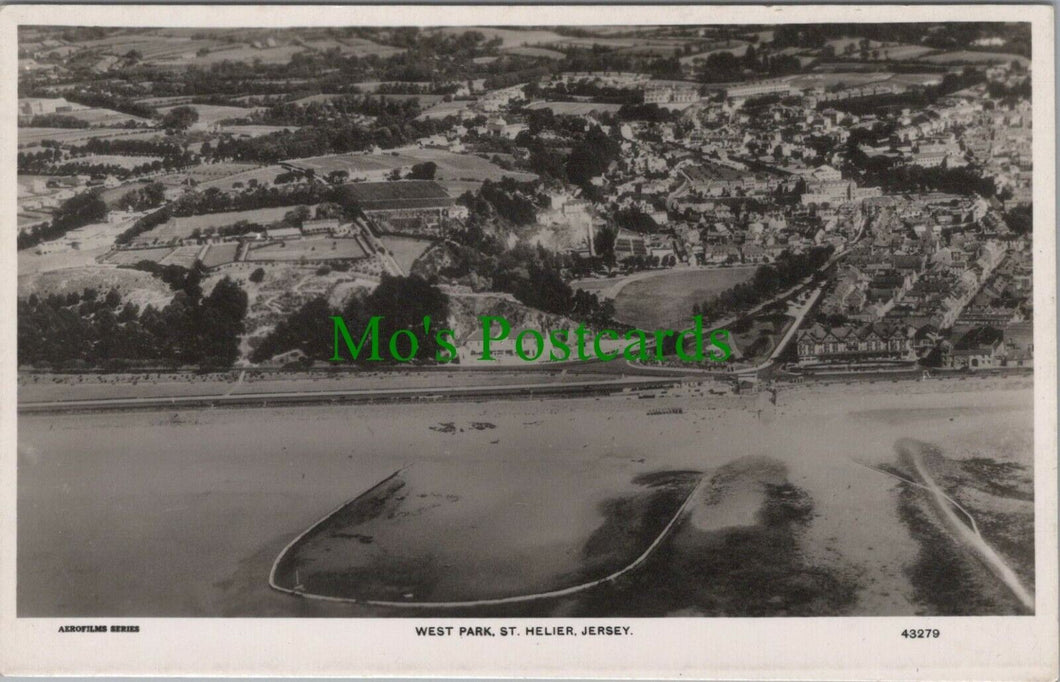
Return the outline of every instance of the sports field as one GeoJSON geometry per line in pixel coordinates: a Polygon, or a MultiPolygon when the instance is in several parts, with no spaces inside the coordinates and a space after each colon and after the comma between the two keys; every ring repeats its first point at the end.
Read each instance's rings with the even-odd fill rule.
{"type": "Polygon", "coordinates": [[[690,325],[693,305],[710,299],[726,289],[751,278],[755,271],[754,267],[725,268],[665,271],[661,274],[634,281],[622,288],[615,300],[616,318],[622,322],[646,329],[666,328],[683,329],[690,325]]]}

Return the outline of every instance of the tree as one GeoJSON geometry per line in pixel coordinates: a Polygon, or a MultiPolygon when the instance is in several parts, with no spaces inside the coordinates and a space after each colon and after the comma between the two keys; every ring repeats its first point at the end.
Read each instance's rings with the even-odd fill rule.
{"type": "Polygon", "coordinates": [[[423,180],[431,180],[435,177],[437,169],[437,164],[433,160],[413,165],[408,176],[410,179],[423,180]]]}
{"type": "Polygon", "coordinates": [[[189,106],[178,106],[166,113],[162,120],[162,126],[168,130],[175,131],[182,131],[186,130],[199,120],[199,114],[197,110],[189,106]]]}
{"type": "Polygon", "coordinates": [[[614,247],[616,242],[618,231],[616,228],[609,226],[602,226],[596,233],[594,237],[594,249],[596,254],[601,257],[606,264],[610,266],[614,266],[615,260],[614,247]]]}
{"type": "Polygon", "coordinates": [[[249,281],[250,281],[256,284],[262,282],[266,273],[262,267],[258,267],[253,271],[249,277],[249,281]]]}

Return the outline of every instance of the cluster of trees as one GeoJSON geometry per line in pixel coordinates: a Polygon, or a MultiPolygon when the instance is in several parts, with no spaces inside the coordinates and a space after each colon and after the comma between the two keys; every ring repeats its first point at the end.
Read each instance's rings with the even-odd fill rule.
{"type": "Polygon", "coordinates": [[[87,175],[92,177],[101,178],[111,175],[118,179],[123,179],[139,175],[179,168],[174,165],[166,165],[165,161],[156,160],[128,168],[121,165],[109,163],[93,163],[84,161],[72,160],[61,162],[46,162],[39,159],[26,158],[20,161],[18,168],[19,173],[46,175],[87,175]]]}
{"type": "Polygon", "coordinates": [[[60,146],[52,140],[45,140],[41,142],[42,150],[35,152],[18,152],[16,159],[18,173],[25,173],[42,174],[33,169],[44,169],[49,168],[62,160],[64,155],[60,146]]]}
{"type": "Polygon", "coordinates": [[[17,250],[30,248],[42,242],[57,239],[71,230],[90,224],[101,222],[107,218],[108,208],[97,190],[91,190],[76,195],[66,200],[55,209],[50,222],[19,233],[17,239],[17,250]]]}
{"type": "Polygon", "coordinates": [[[77,156],[97,154],[110,155],[141,156],[155,156],[166,157],[183,155],[186,151],[185,147],[176,140],[159,137],[152,139],[100,138],[96,137],[89,140],[83,145],[77,146],[70,146],[68,150],[71,156],[77,156]]]}
{"type": "Polygon", "coordinates": [[[196,123],[199,119],[199,113],[195,108],[185,105],[175,107],[167,112],[161,119],[161,126],[168,131],[175,132],[181,132],[186,130],[196,123]]]}
{"type": "MultiPolygon", "coordinates": [[[[293,131],[280,131],[248,139],[225,136],[220,139],[214,147],[201,149],[204,157],[215,160],[227,160],[272,163],[291,158],[302,158],[326,154],[364,151],[376,146],[386,150],[409,143],[417,139],[447,131],[457,123],[456,117],[417,119],[413,116],[405,117],[380,116],[370,126],[358,121],[333,120],[305,126],[293,131]]],[[[418,114],[418,107],[411,107],[418,114]]]]}
{"type": "Polygon", "coordinates": [[[736,285],[722,292],[715,297],[693,306],[693,315],[701,315],[706,319],[717,319],[727,314],[748,309],[793,286],[801,280],[813,274],[827,262],[834,249],[830,246],[818,246],[805,252],[794,254],[785,250],[772,264],[760,265],[751,279],[736,285]]]}
{"type": "Polygon", "coordinates": [[[536,182],[518,182],[508,176],[498,181],[485,180],[477,193],[468,192],[461,196],[458,201],[467,206],[472,219],[480,222],[489,221],[495,216],[517,226],[530,224],[536,221],[538,208],[546,201],[546,197],[540,194],[536,182]]]}
{"type": "Polygon", "coordinates": [[[613,139],[603,132],[599,126],[593,126],[586,134],[572,149],[566,163],[566,169],[568,180],[573,184],[581,187],[590,193],[591,179],[601,175],[607,170],[611,163],[618,159],[621,149],[617,141],[613,139]]]}
{"type": "Polygon", "coordinates": [[[64,93],[65,98],[69,101],[89,107],[105,108],[143,118],[152,119],[158,116],[157,110],[147,105],[139,103],[130,98],[98,90],[79,88],[64,93]]]}
{"type": "Polygon", "coordinates": [[[865,168],[862,175],[862,182],[869,186],[881,186],[886,193],[917,191],[937,191],[961,195],[969,195],[976,194],[988,199],[996,195],[996,185],[992,178],[984,177],[979,170],[970,166],[951,168],[941,166],[929,168],[915,165],[893,166],[886,164],[871,163],[865,168]]]}
{"type": "Polygon", "coordinates": [[[33,116],[29,124],[30,127],[54,128],[77,129],[82,129],[90,127],[89,122],[70,116],[62,114],[41,114],[33,116]]]}
{"type": "Polygon", "coordinates": [[[438,167],[436,163],[432,161],[414,164],[411,168],[407,178],[417,180],[430,180],[434,179],[438,167]]]}
{"type": "Polygon", "coordinates": [[[373,90],[377,94],[416,94],[451,95],[456,93],[460,86],[456,83],[440,83],[430,82],[426,83],[404,82],[388,82],[386,83],[381,83],[373,90]]]}
{"type": "Polygon", "coordinates": [[[1016,205],[1004,214],[1004,219],[1007,226],[1012,232],[1018,235],[1031,234],[1033,227],[1033,206],[1029,203],[1016,205]]]}
{"type": "MultiPolygon", "coordinates": [[[[361,335],[373,316],[381,316],[379,327],[380,345],[387,344],[392,334],[401,329],[411,330],[419,339],[419,348],[415,358],[433,363],[437,349],[434,331],[446,327],[449,314],[449,297],[437,287],[419,276],[399,277],[384,275],[380,285],[368,295],[354,296],[341,308],[332,307],[325,297],[314,298],[283,320],[264,338],[251,354],[252,362],[264,362],[281,353],[299,349],[311,360],[329,361],[335,351],[335,333],[332,315],[342,317],[355,343],[359,345],[361,335]],[[424,320],[427,316],[431,319],[432,330],[425,329],[424,320]]],[[[350,360],[340,336],[338,346],[342,358],[350,360]]],[[[409,348],[402,339],[399,346],[400,355],[408,355],[409,348]]],[[[356,363],[366,363],[367,351],[358,357],[356,363]]],[[[379,355],[389,361],[391,356],[383,348],[379,355]]]]}
{"type": "Polygon", "coordinates": [[[347,94],[322,100],[315,100],[302,103],[294,101],[277,103],[247,118],[241,122],[274,125],[284,125],[297,126],[316,125],[325,120],[366,117],[414,118],[421,110],[418,99],[396,100],[383,97],[354,94],[347,94]]]}
{"type": "Polygon", "coordinates": [[[64,154],[61,145],[53,140],[43,140],[41,150],[37,152],[19,152],[17,156],[17,168],[20,173],[48,175],[61,175],[82,174],[94,176],[113,175],[120,179],[143,174],[180,169],[198,163],[200,157],[178,145],[155,140],[102,140],[94,138],[85,144],[68,148],[69,158],[64,154]],[[131,168],[113,163],[97,163],[79,160],[79,157],[106,154],[136,156],[161,156],[162,158],[144,162],[131,168]]]}
{"type": "Polygon", "coordinates": [[[659,227],[653,218],[637,207],[632,206],[630,207],[617,210],[613,215],[613,219],[616,226],[640,233],[651,234],[657,232],[659,227]]]}
{"type": "Polygon", "coordinates": [[[106,369],[121,369],[131,364],[140,365],[194,366],[201,368],[229,368],[239,356],[239,338],[243,331],[247,300],[245,292],[228,277],[217,284],[207,298],[180,290],[169,304],[160,310],[149,305],[141,311],[136,304],[124,301],[114,289],[102,297],[92,288],[65,296],[53,295],[44,298],[34,295],[18,301],[18,363],[41,367],[98,367],[106,369]]]}
{"type": "Polygon", "coordinates": [[[991,98],[999,100],[1006,105],[1012,105],[1023,99],[1030,100],[1032,95],[1031,80],[1027,77],[1015,84],[1010,86],[1004,83],[993,81],[988,83],[987,88],[988,93],[991,98]]]}
{"type": "Polygon", "coordinates": [[[168,285],[174,291],[181,291],[191,299],[196,300],[201,297],[202,291],[201,286],[204,270],[201,261],[196,261],[192,268],[186,268],[177,264],[163,265],[153,260],[145,259],[126,267],[137,270],[148,272],[168,285]]]}
{"type": "Polygon", "coordinates": [[[165,199],[165,186],[158,182],[151,182],[141,187],[130,190],[119,199],[116,205],[119,209],[129,211],[144,211],[161,205],[165,199]]]}
{"type": "Polygon", "coordinates": [[[663,108],[654,103],[625,104],[617,111],[617,118],[621,121],[643,121],[657,123],[671,122],[679,120],[683,114],[680,110],[663,108]]]}
{"type": "Polygon", "coordinates": [[[528,83],[523,89],[524,94],[529,100],[542,99],[558,101],[578,101],[585,97],[597,102],[606,102],[626,105],[631,104],[639,104],[643,102],[643,92],[636,89],[602,85],[586,78],[572,82],[561,81],[550,86],[542,86],[536,81],[528,83]]]}
{"type": "Polygon", "coordinates": [[[753,45],[749,45],[742,57],[726,50],[712,52],[703,59],[694,61],[697,65],[697,74],[702,81],[712,83],[742,80],[747,72],[762,75],[775,76],[801,72],[801,64],[798,58],[790,55],[768,54],[756,50],[753,45]]]}
{"type": "Polygon", "coordinates": [[[614,308],[610,301],[600,302],[595,294],[573,289],[567,284],[563,275],[564,271],[584,271],[587,265],[575,256],[552,252],[540,246],[534,247],[521,243],[509,249],[501,239],[476,224],[471,224],[466,229],[452,234],[452,242],[447,245],[450,258],[436,274],[449,279],[467,282],[475,288],[509,293],[525,305],[547,312],[567,316],[599,328],[605,327],[613,322],[614,308]]]}

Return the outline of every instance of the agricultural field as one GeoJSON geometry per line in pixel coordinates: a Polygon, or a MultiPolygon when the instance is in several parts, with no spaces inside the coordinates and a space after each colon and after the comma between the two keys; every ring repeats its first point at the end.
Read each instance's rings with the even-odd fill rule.
{"type": "Polygon", "coordinates": [[[896,45],[885,45],[878,48],[880,53],[880,59],[895,61],[914,60],[919,58],[934,51],[932,48],[923,46],[898,44],[896,45]]]}
{"type": "Polygon", "coordinates": [[[314,50],[323,52],[331,50],[338,50],[340,54],[361,57],[376,55],[384,58],[401,52],[400,48],[380,44],[367,39],[354,37],[339,38],[323,38],[303,41],[305,45],[314,50]]]}
{"type": "Polygon", "coordinates": [[[416,120],[440,119],[452,116],[459,116],[465,112],[469,112],[472,102],[464,100],[456,100],[448,102],[439,102],[421,113],[416,120]]]}
{"type": "Polygon", "coordinates": [[[431,160],[438,165],[435,180],[464,180],[468,181],[497,180],[507,175],[521,181],[537,177],[531,174],[505,170],[485,159],[469,154],[460,154],[438,149],[422,149],[414,147],[405,147],[382,154],[341,154],[290,160],[298,167],[315,169],[318,175],[325,175],[336,170],[346,170],[352,179],[370,173],[408,167],[431,160]]]}
{"type": "Polygon", "coordinates": [[[555,60],[560,60],[565,58],[565,53],[545,48],[522,46],[503,49],[503,51],[508,54],[532,57],[540,57],[555,60]]]}
{"type": "Polygon", "coordinates": [[[888,79],[888,83],[892,83],[910,86],[921,87],[940,84],[942,80],[943,74],[937,73],[899,73],[888,79]]]}
{"type": "Polygon", "coordinates": [[[219,244],[211,244],[202,259],[204,267],[210,268],[234,261],[239,248],[239,242],[228,242],[219,244]]]}
{"type": "Polygon", "coordinates": [[[25,228],[40,223],[50,221],[50,214],[34,211],[19,211],[17,215],[17,227],[20,231],[25,228]]]}
{"type": "Polygon", "coordinates": [[[344,54],[349,55],[351,54],[360,57],[365,57],[375,55],[385,58],[402,52],[401,48],[387,45],[383,45],[364,38],[349,37],[345,38],[340,42],[345,46],[339,49],[344,54]]]}
{"type": "Polygon", "coordinates": [[[1026,68],[1030,64],[1029,60],[1019,55],[1007,53],[974,51],[966,50],[942,53],[923,58],[923,61],[940,64],[985,63],[1007,63],[1016,61],[1026,68]]]}
{"type": "Polygon", "coordinates": [[[428,94],[384,94],[376,93],[374,97],[393,102],[399,102],[418,101],[420,108],[428,108],[443,101],[444,95],[428,94]]]}
{"type": "Polygon", "coordinates": [[[685,66],[697,63],[699,61],[705,61],[710,55],[723,52],[728,52],[732,54],[736,57],[741,57],[745,55],[749,44],[743,41],[732,41],[732,45],[726,45],[691,55],[680,58],[681,64],[685,66]]]}
{"type": "Polygon", "coordinates": [[[548,109],[557,115],[584,116],[594,113],[611,112],[617,112],[622,105],[606,103],[576,102],[557,102],[537,101],[527,105],[525,109],[535,110],[548,109]]]}
{"type": "Polygon", "coordinates": [[[157,108],[161,107],[181,105],[192,101],[193,97],[189,95],[184,96],[150,97],[136,100],[136,103],[157,108]]]}
{"type": "MultiPolygon", "coordinates": [[[[289,103],[304,106],[310,104],[321,104],[345,97],[350,96],[346,94],[336,93],[321,93],[319,94],[311,95],[293,100],[289,103]]],[[[359,88],[362,84],[358,84],[359,88]]]]}
{"type": "Polygon", "coordinates": [[[232,225],[242,221],[266,225],[280,221],[291,211],[295,210],[298,206],[283,206],[248,210],[205,214],[193,216],[177,216],[153,229],[138,236],[136,242],[147,243],[157,240],[164,242],[173,239],[182,239],[189,238],[194,230],[204,231],[232,225]]]}
{"type": "Polygon", "coordinates": [[[638,37],[595,37],[581,38],[561,37],[550,45],[558,48],[569,47],[588,49],[595,45],[625,52],[632,52],[639,49],[666,56],[670,56],[690,41],[675,39],[657,39],[638,37]]]}
{"type": "Polygon", "coordinates": [[[136,131],[120,128],[94,128],[78,129],[18,127],[18,147],[28,147],[37,145],[44,140],[53,140],[65,144],[82,143],[93,138],[109,138],[120,137],[124,139],[147,139],[158,136],[158,131],[136,131]]]}
{"type": "Polygon", "coordinates": [[[250,170],[259,168],[258,164],[242,162],[223,162],[219,163],[202,164],[186,169],[180,174],[201,183],[206,183],[210,181],[229,177],[250,170]]]}
{"type": "Polygon", "coordinates": [[[257,60],[264,64],[287,64],[293,55],[307,51],[303,47],[295,45],[281,46],[270,48],[255,48],[247,45],[236,48],[214,51],[202,56],[196,56],[183,62],[189,65],[200,66],[208,66],[226,61],[251,63],[257,60]]]}
{"type": "Polygon", "coordinates": [[[153,124],[152,120],[104,108],[88,108],[86,109],[78,110],[65,113],[64,115],[86,122],[93,126],[105,127],[131,120],[144,124],[153,124]]]}
{"type": "Polygon", "coordinates": [[[863,72],[845,71],[832,73],[815,73],[796,76],[790,79],[793,86],[800,89],[818,86],[822,86],[827,89],[832,89],[838,86],[851,87],[858,87],[870,83],[888,80],[895,75],[887,71],[873,72],[863,72]]]}
{"type": "Polygon", "coordinates": [[[276,242],[251,248],[247,256],[247,261],[264,262],[295,262],[300,261],[343,260],[363,258],[368,255],[355,238],[307,238],[276,242]]]}
{"type": "MultiPolygon", "coordinates": [[[[254,180],[260,185],[269,186],[274,184],[275,177],[287,171],[279,165],[259,166],[252,164],[233,164],[224,164],[229,167],[230,173],[223,173],[202,179],[199,186],[200,190],[215,188],[226,191],[238,188],[235,186],[249,187],[254,180]],[[234,166],[242,166],[245,170],[237,170],[234,166]]],[[[200,166],[192,171],[192,178],[209,168],[213,168],[213,164],[206,166],[200,166]]]]}
{"type": "MultiPolygon", "coordinates": [[[[535,45],[565,41],[569,39],[555,32],[546,30],[523,30],[488,27],[475,27],[473,30],[484,35],[488,41],[498,37],[502,40],[501,49],[530,45],[535,45]]],[[[448,34],[464,34],[469,29],[458,27],[444,27],[430,30],[436,32],[448,34]]]]}
{"type": "Polygon", "coordinates": [[[104,260],[105,263],[119,266],[128,265],[132,265],[143,260],[150,260],[158,263],[173,251],[173,247],[159,247],[157,248],[135,249],[117,250],[108,255],[104,260]]]}
{"type": "Polygon", "coordinates": [[[151,163],[155,161],[162,161],[161,157],[153,156],[134,156],[112,155],[90,155],[86,156],[72,157],[70,161],[90,164],[109,165],[118,166],[124,169],[129,170],[142,165],[151,163]]]}
{"type": "Polygon", "coordinates": [[[283,131],[293,132],[299,130],[300,126],[281,126],[259,125],[223,125],[219,127],[219,134],[229,134],[235,137],[257,137],[283,131]]]}
{"type": "Polygon", "coordinates": [[[384,245],[404,272],[410,273],[414,262],[434,243],[430,240],[391,236],[385,236],[380,239],[384,245]]]}
{"type": "Polygon", "coordinates": [[[142,54],[145,61],[156,61],[174,58],[186,54],[194,55],[197,50],[204,48],[208,49],[218,47],[222,45],[218,40],[193,40],[186,38],[171,36],[154,35],[140,40],[130,40],[128,36],[113,36],[96,41],[88,41],[77,44],[83,47],[97,49],[101,54],[124,55],[130,50],[136,50],[142,54]]]}
{"type": "MultiPolygon", "coordinates": [[[[222,120],[247,117],[259,109],[253,108],[200,104],[180,105],[187,106],[197,111],[200,119],[190,128],[194,130],[205,130],[222,120]]],[[[176,107],[166,107],[158,109],[161,114],[165,114],[176,107]]]]}

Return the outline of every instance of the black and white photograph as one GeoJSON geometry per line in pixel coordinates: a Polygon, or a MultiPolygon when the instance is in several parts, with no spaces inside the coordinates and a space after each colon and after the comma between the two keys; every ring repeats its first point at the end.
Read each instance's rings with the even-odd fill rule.
{"type": "Polygon", "coordinates": [[[418,619],[414,637],[630,638],[644,620],[897,618],[890,643],[945,638],[947,617],[1055,617],[1055,403],[1041,402],[1041,387],[1055,389],[1055,329],[1037,330],[1036,294],[1055,309],[1052,224],[1035,226],[1035,191],[1052,187],[1052,89],[1038,91],[1031,21],[1007,20],[831,20],[829,9],[794,22],[691,20],[622,22],[596,7],[597,22],[477,22],[472,7],[466,24],[382,19],[272,24],[166,22],[165,11],[140,25],[61,18],[17,23],[17,134],[6,162],[18,215],[11,250],[10,383],[18,386],[11,490],[14,618],[108,630],[94,646],[129,643],[147,619],[418,619]],[[1047,169],[1032,162],[1044,139],[1047,169]]]}

